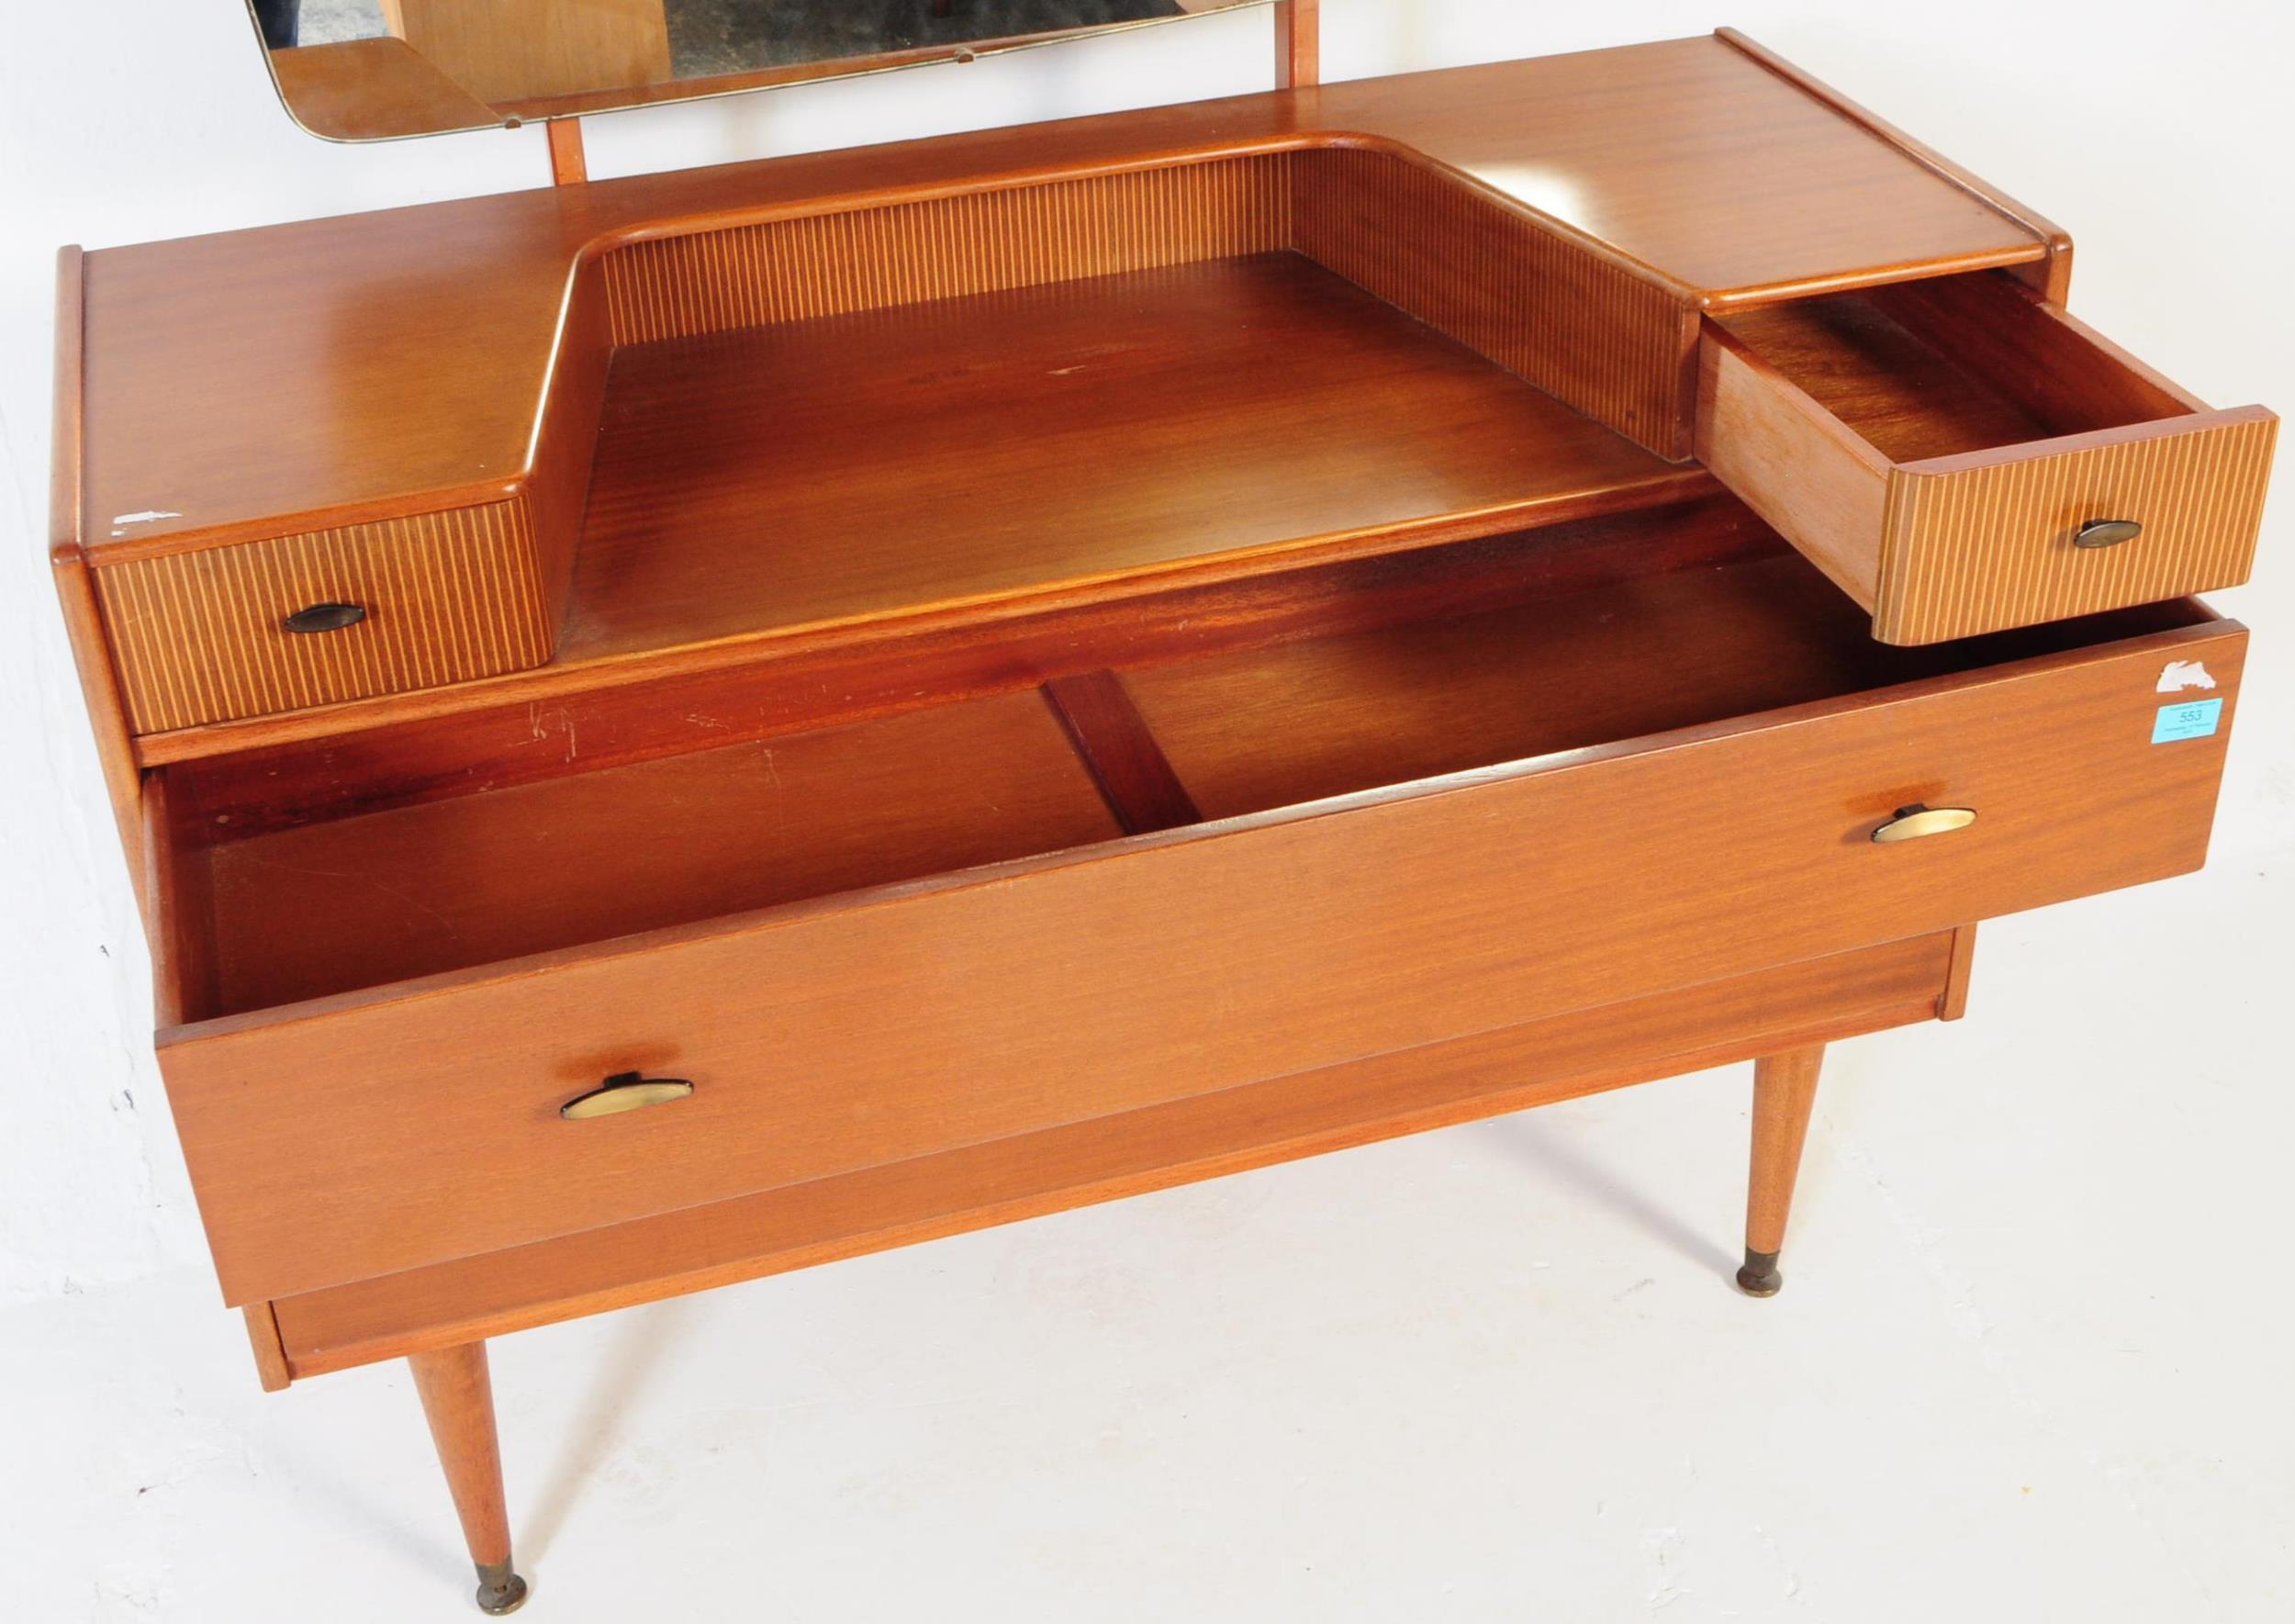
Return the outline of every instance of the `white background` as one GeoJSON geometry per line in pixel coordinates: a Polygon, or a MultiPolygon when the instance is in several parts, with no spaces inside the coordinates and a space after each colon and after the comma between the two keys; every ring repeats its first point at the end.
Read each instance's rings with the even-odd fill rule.
{"type": "MultiPolygon", "coordinates": [[[[1172,1619],[2284,1619],[2294,1615],[2295,1443],[2284,1143],[2295,1126],[2287,1035],[2295,510],[2280,493],[2254,585],[2217,601],[2259,629],[2209,873],[1987,927],[1970,1019],[1842,1046],[1829,1072],[1781,1299],[1749,1305],[1723,1285],[1741,1203],[1744,1078],[1713,1074],[509,1339],[496,1348],[514,1518],[542,1618],[1172,1619]]],[[[538,130],[351,148],[318,143],[287,123],[231,0],[10,5],[0,55],[0,1618],[379,1619],[462,1617],[463,1559],[402,1372],[381,1367],[258,1395],[236,1317],[218,1308],[150,1051],[148,969],[44,565],[53,252],[538,185],[547,174],[538,130]]],[[[1327,76],[1342,78],[1740,27],[2066,225],[2079,245],[2073,308],[2213,402],[2295,405],[2289,173],[2295,6],[1930,2],[1896,7],[1327,0],[1327,76]]],[[[1269,24],[1259,12],[979,64],[589,121],[598,176],[1262,88],[1269,24]]]]}

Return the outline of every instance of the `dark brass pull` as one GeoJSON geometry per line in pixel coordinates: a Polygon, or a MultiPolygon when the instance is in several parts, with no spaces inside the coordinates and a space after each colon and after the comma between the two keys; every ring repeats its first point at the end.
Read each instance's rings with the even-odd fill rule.
{"type": "Polygon", "coordinates": [[[587,1120],[684,1099],[694,1092],[694,1083],[686,1080],[647,1078],[637,1072],[625,1072],[608,1077],[600,1086],[561,1105],[559,1114],[566,1120],[587,1120]]]}
{"type": "Polygon", "coordinates": [[[1893,816],[1875,829],[1869,838],[1875,844],[1891,844],[1948,833],[1967,827],[1976,821],[1977,814],[1973,809],[1954,807],[1935,808],[1916,804],[1898,809],[1893,816]]]}
{"type": "Polygon", "coordinates": [[[2141,533],[2143,526],[2139,521],[2129,520],[2099,520],[2086,523],[2077,530],[2073,538],[2075,547],[2091,550],[2110,547],[2134,539],[2141,533]]]}
{"type": "Polygon", "coordinates": [[[364,606],[345,602],[325,601],[308,606],[286,616],[282,622],[283,629],[290,633],[309,634],[341,630],[359,623],[366,618],[367,610],[364,606]]]}

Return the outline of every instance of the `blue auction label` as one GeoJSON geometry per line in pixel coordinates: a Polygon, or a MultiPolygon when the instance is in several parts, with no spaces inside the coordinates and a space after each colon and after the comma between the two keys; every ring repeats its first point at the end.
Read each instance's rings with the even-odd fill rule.
{"type": "Polygon", "coordinates": [[[2217,732],[2223,701],[2220,697],[2202,700],[2165,705],[2158,708],[2151,738],[2154,745],[2210,736],[2217,732]]]}

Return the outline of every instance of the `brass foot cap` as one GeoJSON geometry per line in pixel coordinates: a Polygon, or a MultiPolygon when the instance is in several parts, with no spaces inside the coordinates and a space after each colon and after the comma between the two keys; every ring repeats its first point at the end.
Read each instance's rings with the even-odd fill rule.
{"type": "Polygon", "coordinates": [[[1744,1265],[1737,1271],[1736,1280],[1739,1286],[1748,1295],[1759,1298],[1774,1296],[1781,1289],[1782,1276],[1777,1268],[1778,1254],[1774,1252],[1757,1252],[1749,1249],[1746,1252],[1744,1265]]]}
{"type": "Polygon", "coordinates": [[[478,1564],[479,1581],[475,1598],[478,1608],[488,1616],[504,1616],[517,1611],[526,1601],[529,1592],[527,1582],[511,1569],[508,1562],[498,1564],[478,1564]]]}

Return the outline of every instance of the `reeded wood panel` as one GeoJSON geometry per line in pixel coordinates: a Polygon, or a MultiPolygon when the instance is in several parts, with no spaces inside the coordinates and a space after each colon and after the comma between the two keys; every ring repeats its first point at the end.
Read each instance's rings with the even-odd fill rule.
{"type": "Polygon", "coordinates": [[[133,729],[148,733],[463,680],[541,664],[551,655],[554,639],[543,569],[525,504],[519,500],[108,565],[95,572],[133,729]],[[301,635],[282,629],[287,614],[327,600],[360,604],[366,619],[345,629],[301,635]]]}
{"type": "Polygon", "coordinates": [[[1298,154],[1294,242],[1301,252],[1659,454],[1677,461],[1688,457],[1696,314],[1669,291],[1446,176],[1387,152],[1330,148],[1298,154]]]}
{"type": "Polygon", "coordinates": [[[1892,643],[1929,643],[2228,587],[2245,581],[2252,569],[2277,427],[2271,413],[2250,408],[2083,435],[2077,447],[2035,457],[2031,446],[1898,466],[1889,472],[1875,634],[1892,643]],[[2134,519],[2144,526],[2137,539],[2109,548],[2083,551],[2069,541],[2080,525],[2099,519],[2134,519]]]}
{"type": "Polygon", "coordinates": [[[1289,246],[1291,153],[1278,152],[923,200],[893,207],[788,219],[630,244],[602,259],[612,341],[620,345],[1279,250],[1289,246]]]}
{"type": "Polygon", "coordinates": [[[1671,292],[1436,171],[1384,151],[1334,146],[1277,152],[754,225],[627,245],[601,260],[614,343],[639,342],[1293,248],[1662,455],[1686,458],[1695,315],[1671,292]]]}

